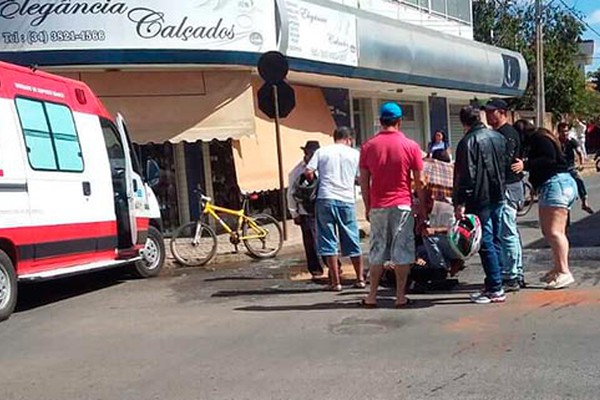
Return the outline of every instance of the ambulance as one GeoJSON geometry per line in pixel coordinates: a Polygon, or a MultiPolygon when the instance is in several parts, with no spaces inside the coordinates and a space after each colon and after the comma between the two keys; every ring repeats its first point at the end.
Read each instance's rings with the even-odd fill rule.
{"type": "Polygon", "coordinates": [[[0,62],[0,320],[8,319],[15,307],[19,282],[46,280],[108,268],[127,267],[140,277],[152,277],[159,274],[165,259],[159,205],[149,183],[158,180],[158,165],[149,165],[150,176],[144,176],[141,166],[132,149],[125,122],[121,116],[112,117],[95,94],[84,83],[31,69],[0,62]]]}

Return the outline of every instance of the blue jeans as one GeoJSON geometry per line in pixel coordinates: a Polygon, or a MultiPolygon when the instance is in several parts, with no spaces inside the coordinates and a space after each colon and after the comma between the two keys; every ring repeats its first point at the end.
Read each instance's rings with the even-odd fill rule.
{"type": "Polygon", "coordinates": [[[502,280],[520,280],[524,279],[522,256],[522,247],[521,240],[517,225],[517,210],[519,206],[524,200],[524,190],[522,181],[516,183],[508,184],[506,188],[506,203],[503,209],[501,229],[501,233],[496,239],[496,246],[500,253],[500,263],[502,270],[502,280]]]}
{"type": "Polygon", "coordinates": [[[322,199],[318,199],[316,203],[317,245],[317,253],[321,256],[338,256],[338,238],[337,234],[339,231],[339,241],[341,245],[341,252],[342,256],[356,257],[361,255],[360,238],[355,208],[355,204],[336,200],[322,199]]]}
{"type": "Polygon", "coordinates": [[[423,243],[427,256],[427,260],[433,268],[449,269],[449,262],[458,258],[454,253],[449,244],[447,235],[443,234],[437,234],[431,236],[423,237],[423,243]]]}
{"type": "Polygon", "coordinates": [[[488,292],[496,292],[502,290],[502,272],[500,264],[500,253],[494,239],[501,235],[502,218],[504,206],[504,202],[493,204],[485,207],[476,213],[480,220],[482,225],[482,240],[480,252],[479,251],[485,274],[485,290],[488,292]]]}

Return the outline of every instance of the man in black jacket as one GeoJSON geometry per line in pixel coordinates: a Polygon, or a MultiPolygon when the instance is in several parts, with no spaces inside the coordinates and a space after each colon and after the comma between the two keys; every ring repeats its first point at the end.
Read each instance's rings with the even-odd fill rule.
{"type": "Polygon", "coordinates": [[[494,131],[488,129],[482,124],[479,109],[471,106],[461,108],[460,119],[466,133],[457,146],[455,167],[453,200],[455,207],[455,215],[457,219],[462,219],[466,213],[477,215],[481,221],[482,229],[482,238],[480,254],[485,274],[485,287],[482,291],[471,296],[472,301],[479,304],[487,304],[504,302],[506,298],[502,283],[502,273],[499,259],[500,255],[498,249],[494,244],[495,238],[500,235],[505,192],[505,174],[507,166],[506,152],[507,148],[506,139],[494,131]]]}
{"type": "Polygon", "coordinates": [[[508,163],[505,178],[506,191],[502,222],[502,235],[496,239],[497,246],[501,249],[500,261],[505,292],[516,291],[525,286],[524,277],[521,240],[517,224],[517,213],[525,200],[523,181],[523,174],[513,172],[511,165],[523,159],[523,152],[520,134],[509,124],[507,111],[509,105],[502,99],[493,99],[488,102],[484,108],[486,113],[487,122],[494,130],[503,135],[507,142],[507,159],[508,163]]]}

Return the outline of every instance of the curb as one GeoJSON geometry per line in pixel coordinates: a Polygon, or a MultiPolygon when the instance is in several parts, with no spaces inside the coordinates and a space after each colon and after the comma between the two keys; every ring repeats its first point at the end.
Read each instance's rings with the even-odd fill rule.
{"type": "MultiPolygon", "coordinates": [[[[591,260],[598,261],[600,260],[600,247],[583,247],[579,248],[570,248],[569,260],[576,261],[587,261],[591,260]]],[[[528,264],[535,262],[552,261],[552,253],[550,248],[546,248],[544,249],[527,249],[523,251],[523,258],[528,264]]]]}

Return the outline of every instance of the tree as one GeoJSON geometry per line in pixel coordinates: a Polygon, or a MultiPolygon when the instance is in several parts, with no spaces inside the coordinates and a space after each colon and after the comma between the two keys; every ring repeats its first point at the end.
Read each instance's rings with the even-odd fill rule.
{"type": "MultiPolygon", "coordinates": [[[[585,99],[589,99],[586,89],[585,77],[573,62],[579,53],[579,43],[585,26],[568,10],[555,3],[551,3],[543,9],[545,87],[546,91],[546,108],[556,116],[578,113],[585,99]]],[[[524,56],[529,69],[529,83],[525,93],[521,98],[513,99],[513,105],[521,109],[533,109],[535,105],[536,70],[535,47],[535,8],[532,2],[524,2],[512,0],[478,0],[473,5],[475,39],[492,45],[502,47],[519,52],[524,56]]]]}

